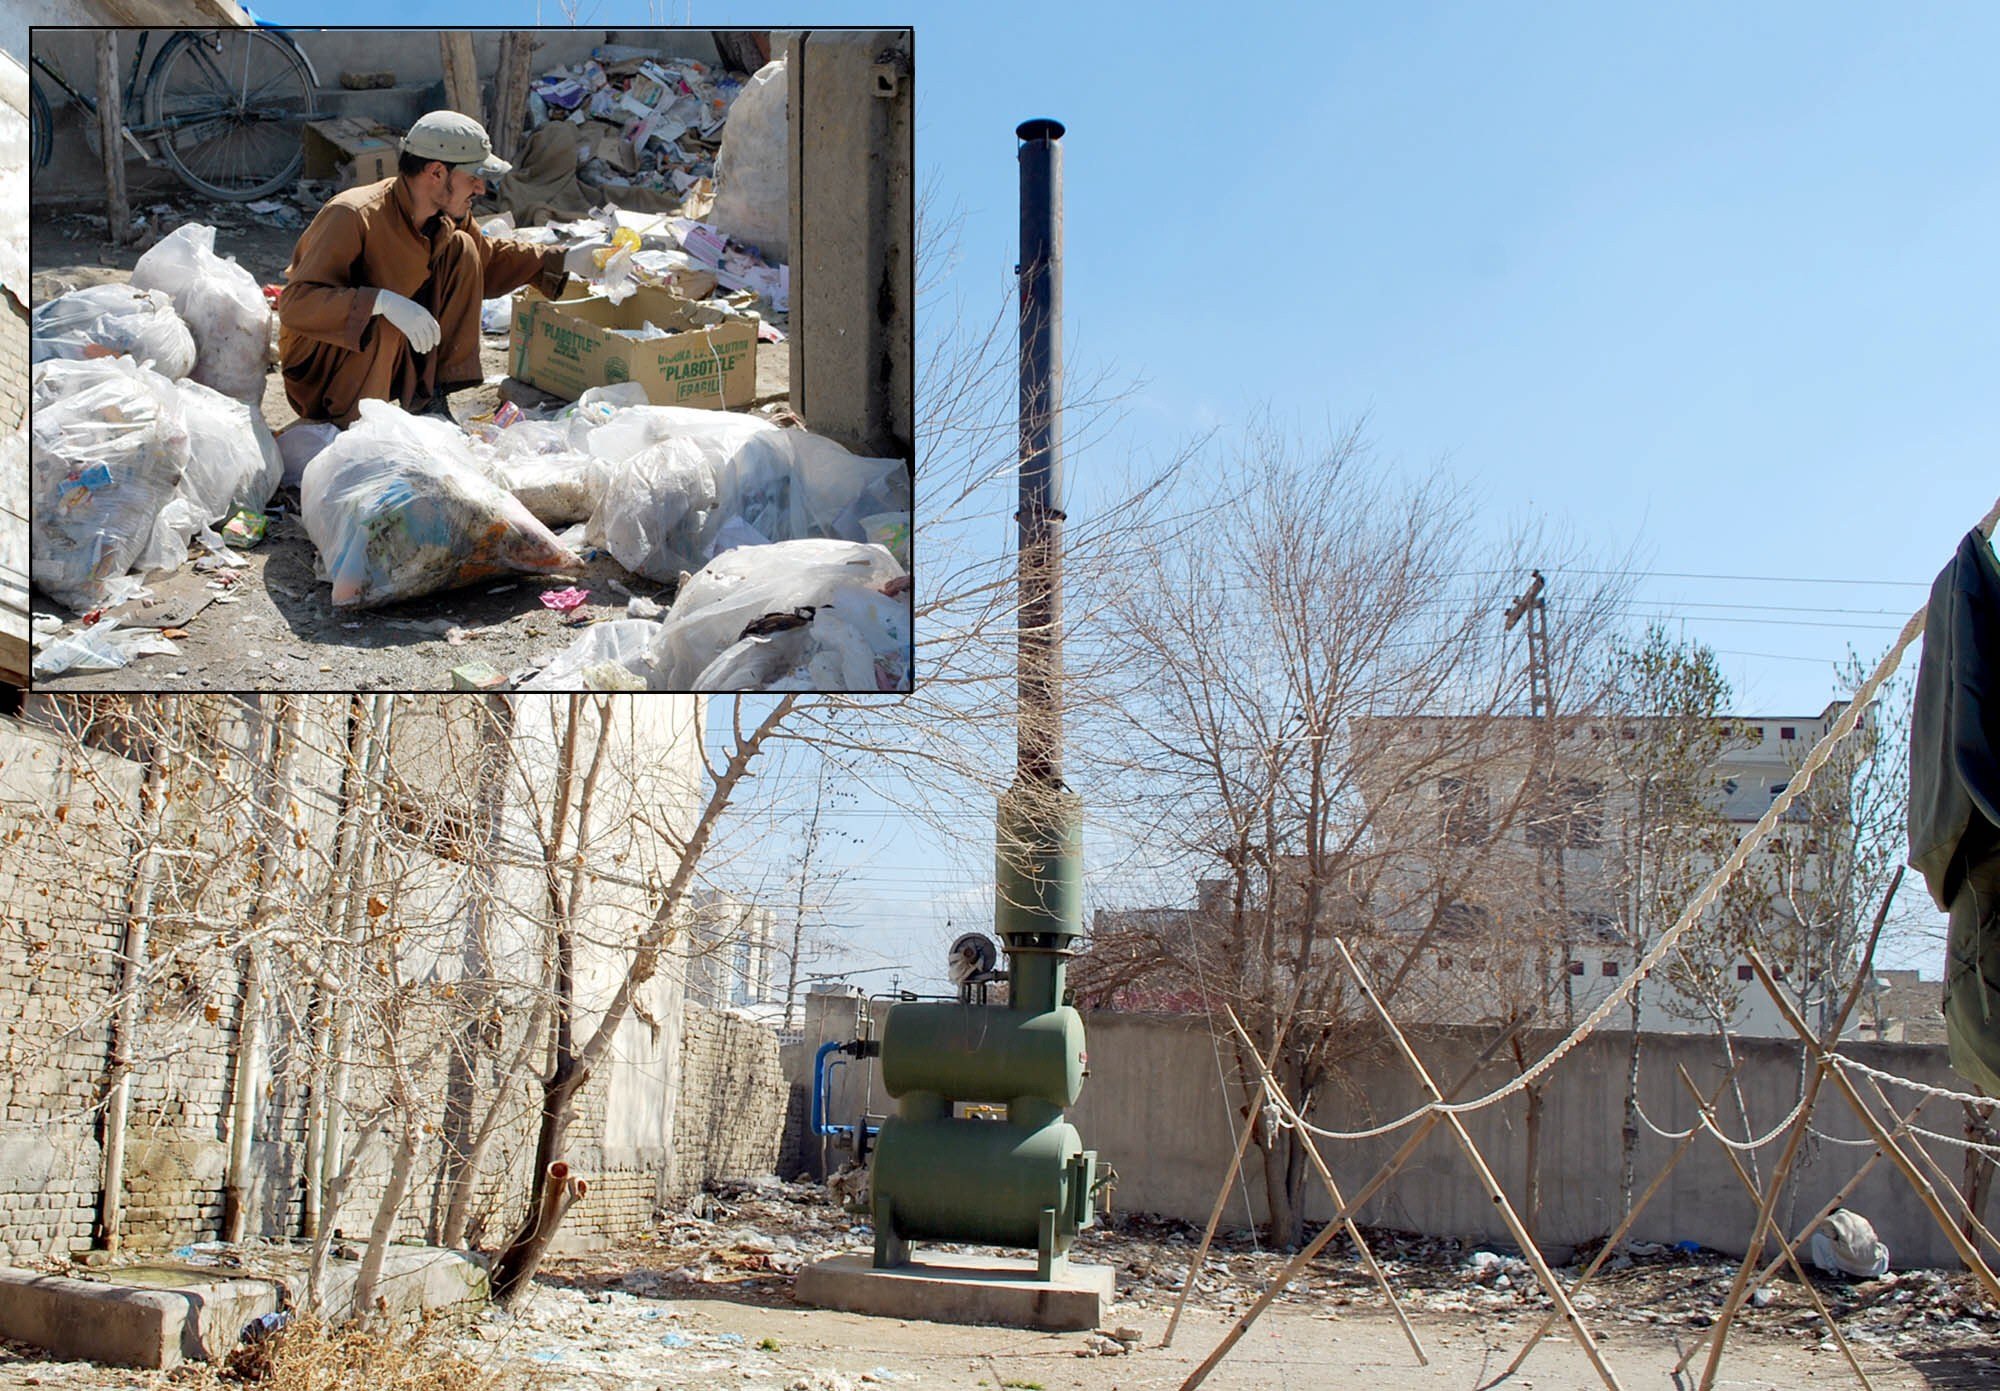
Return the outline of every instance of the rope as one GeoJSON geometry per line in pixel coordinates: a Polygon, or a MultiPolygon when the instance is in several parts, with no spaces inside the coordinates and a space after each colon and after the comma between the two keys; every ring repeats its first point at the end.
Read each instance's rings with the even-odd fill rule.
{"type": "MultiPolygon", "coordinates": [[[[1898,636],[1771,805],[1631,971],[1575,1028],[1529,1068],[1482,1097],[1458,1103],[1432,1101],[1384,1125],[1360,1132],[1330,1132],[1308,1124],[1280,1097],[1279,1108],[1311,1133],[1333,1139],[1366,1139],[1389,1133],[1433,1113],[1464,1115],[1491,1107],[1532,1086],[1598,1028],[1675,946],[1771,833],[1840,743],[1852,734],[1882,684],[1895,673],[1905,652],[1923,631],[1928,607],[1920,606],[1902,626],[1898,636]]],[[[1933,1088],[1888,1073],[1884,1078],[1932,1095],[1990,1105],[1994,1100],[1933,1088]]],[[[2000,498],[1974,529],[1989,536],[2000,517],[2000,498]]],[[[1842,1056],[1835,1061],[1875,1072],[1842,1056]]]]}
{"type": "Polygon", "coordinates": [[[1888,1071],[1871,1066],[1845,1055],[1836,1053],[1828,1055],[1831,1061],[1847,1071],[1857,1072],[1920,1094],[1984,1108],[1991,1108],[2000,1104],[2000,1098],[1956,1091],[1931,1085],[1888,1071]]]}

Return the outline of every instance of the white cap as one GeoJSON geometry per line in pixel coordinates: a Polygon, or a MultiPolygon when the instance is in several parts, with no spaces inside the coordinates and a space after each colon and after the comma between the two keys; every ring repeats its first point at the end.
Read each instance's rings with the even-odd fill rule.
{"type": "Polygon", "coordinates": [[[462,113],[446,109],[424,114],[412,125],[400,144],[402,152],[426,160],[436,160],[489,181],[497,180],[511,170],[511,164],[494,156],[487,132],[478,121],[462,113]]]}

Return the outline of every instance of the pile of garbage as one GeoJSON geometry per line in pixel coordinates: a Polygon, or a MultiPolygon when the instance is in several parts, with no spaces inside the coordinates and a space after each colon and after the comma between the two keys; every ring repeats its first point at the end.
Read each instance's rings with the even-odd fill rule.
{"type": "MultiPolygon", "coordinates": [[[[213,252],[214,229],[190,223],[141,256],[131,284],[104,284],[62,295],[36,306],[31,319],[30,546],[35,585],[86,618],[142,594],[144,573],[179,567],[197,542],[212,550],[254,540],[284,471],[278,447],[261,414],[272,310],[248,270],[213,252]]],[[[36,657],[35,675],[52,675],[55,657],[36,657]]],[[[47,647],[55,632],[38,623],[37,646],[47,647]]]]}
{"type": "Polygon", "coordinates": [[[531,132],[552,121],[568,121],[579,128],[583,155],[580,172],[588,181],[610,188],[642,188],[682,195],[695,191],[710,193],[723,129],[744,82],[735,75],[714,70],[693,59],[665,56],[658,49],[605,43],[580,64],[553,68],[533,81],[528,100],[528,127],[531,132]]]}
{"type": "MultiPolygon", "coordinates": [[[[525,411],[510,403],[467,428],[438,417],[414,417],[391,402],[364,402],[360,420],[309,458],[301,481],[301,516],[336,608],[373,606],[464,585],[504,572],[553,573],[581,569],[589,555],[606,554],[627,572],[675,587],[671,608],[634,595],[624,620],[590,625],[569,646],[505,681],[524,690],[907,690],[912,636],[909,469],[903,460],[858,457],[827,438],[753,415],[651,405],[637,383],[596,388],[556,411],[525,411]]],[[[548,607],[564,612],[588,592],[566,589],[542,596],[548,607]]]]}

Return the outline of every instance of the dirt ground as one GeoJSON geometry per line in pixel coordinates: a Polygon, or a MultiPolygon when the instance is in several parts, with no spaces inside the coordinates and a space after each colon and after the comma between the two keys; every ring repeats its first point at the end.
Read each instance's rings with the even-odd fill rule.
{"type": "MultiPolygon", "coordinates": [[[[1102,1331],[1057,1334],[860,1316],[801,1307],[791,1295],[797,1269],[832,1252],[867,1249],[866,1222],[831,1205],[817,1185],[763,1182],[725,1186],[614,1250],[551,1258],[522,1309],[470,1309],[450,1330],[449,1346],[511,1386],[565,1389],[743,1387],[755,1391],[855,1391],[875,1386],[1114,1391],[1179,1387],[1285,1262],[1243,1232],[1223,1235],[1168,1349],[1159,1346],[1199,1234],[1183,1224],[1130,1216],[1082,1234],[1073,1259],[1115,1268],[1119,1294],[1102,1331]]],[[[1374,1230],[1367,1237],[1408,1312],[1430,1363],[1420,1366],[1377,1290],[1340,1242],[1255,1324],[1204,1385],[1226,1391],[1383,1385],[1577,1391],[1602,1385],[1577,1343],[1559,1335],[1543,1342],[1516,1377],[1496,1381],[1549,1307],[1511,1258],[1476,1260],[1477,1246],[1374,1230]]],[[[1868,1282],[1820,1284],[1875,1387],[1883,1389],[2000,1387],[2000,1312],[1981,1303],[1958,1274],[1916,1271],[1868,1282]]],[[[1712,1321],[1736,1265],[1716,1252],[1676,1253],[1642,1245],[1577,1300],[1624,1387],[1668,1386],[1673,1362],[1712,1321]]],[[[1730,1337],[1720,1387],[1853,1386],[1855,1377],[1795,1284],[1775,1282],[1766,1303],[1746,1310],[1730,1337]]],[[[53,1362],[0,1343],[0,1387],[36,1385],[73,1391],[194,1384],[195,1371],[165,1375],[53,1362]]],[[[950,1247],[925,1247],[925,1259],[947,1260],[950,1247]]]]}
{"type": "MultiPolygon", "coordinates": [[[[231,552],[249,562],[245,570],[196,572],[191,563],[149,582],[159,606],[150,613],[153,625],[187,629],[187,637],[175,639],[180,654],[145,657],[119,670],[70,673],[35,684],[38,690],[117,691],[450,689],[452,668],[482,661],[504,675],[540,665],[573,642],[578,631],[540,604],[540,593],[573,585],[591,591],[574,620],[622,618],[631,595],[667,603],[673,588],[630,573],[606,556],[593,555],[580,576],[501,578],[376,609],[335,611],[327,585],[314,579],[315,552],[298,517],[297,489],[282,489],[272,505],[278,510],[265,541],[249,551],[231,552]],[[221,572],[236,576],[223,591],[209,587],[221,572]]],[[[31,222],[32,289],[37,302],[86,285],[125,280],[150,239],[119,248],[105,240],[103,217],[88,213],[38,210],[31,222]]],[[[259,217],[233,205],[176,197],[136,208],[159,235],[189,220],[215,225],[217,253],[234,257],[264,284],[279,284],[309,210],[305,203],[275,217],[259,217]]],[[[506,335],[487,335],[482,342],[486,385],[454,394],[449,403],[462,421],[512,399],[525,408],[561,401],[506,375],[506,335]]],[[[788,346],[759,343],[755,408],[774,408],[787,400],[788,346]]],[[[296,422],[274,365],[267,382],[262,414],[275,433],[296,422]]],[[[34,609],[71,621],[75,615],[37,591],[31,596],[34,609]]]]}

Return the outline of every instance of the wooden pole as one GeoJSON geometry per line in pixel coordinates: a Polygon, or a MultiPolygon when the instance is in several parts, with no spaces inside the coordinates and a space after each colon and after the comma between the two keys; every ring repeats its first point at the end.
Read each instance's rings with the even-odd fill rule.
{"type": "MultiPolygon", "coordinates": [[[[1820,1223],[1843,1203],[1883,1158],[1883,1152],[1878,1148],[1815,1214],[1797,1228],[1792,1240],[1794,1246],[1807,1240],[1820,1223]]],[[[1712,1324],[1710,1329],[1692,1341],[1671,1370],[1669,1379],[1678,1377],[1707,1344],[1714,1331],[1712,1324]]],[[[1784,1258],[1779,1256],[1771,1259],[1758,1273],[1751,1285],[1752,1291],[1763,1286],[1784,1262],[1784,1258]]],[[[1904,1133],[1924,1106],[1924,1099],[1920,1098],[1914,1106],[1900,1117],[1894,1133],[1904,1133]]]]}
{"type": "Polygon", "coordinates": [[[502,35],[494,87],[491,118],[487,126],[495,152],[500,158],[512,161],[522,147],[533,52],[535,41],[530,31],[510,30],[502,35]]]}
{"type": "MultiPolygon", "coordinates": [[[[1412,1123],[1411,1132],[1397,1150],[1333,1216],[1312,1241],[1295,1256],[1247,1312],[1243,1314],[1182,1387],[1182,1391],[1193,1391],[1246,1333],[1251,1325],[1342,1229],[1342,1224],[1354,1217],[1381,1188],[1400,1172],[1442,1118],[1441,1113],[1433,1112],[1412,1123]]],[[[1511,1035],[1511,1031],[1498,1036],[1452,1088],[1454,1096],[1468,1084],[1491,1056],[1511,1035]]]]}
{"type": "MultiPolygon", "coordinates": [[[[1776,1205],[1808,1131],[1820,1090],[1831,1069],[1826,1050],[1802,1020],[1795,1027],[1816,1063],[1807,1081],[1798,1116],[1765,1193],[1744,1256],[1713,1329],[1707,1361],[1698,1384],[1699,1391],[1711,1391],[1717,1374],[1729,1327],[1748,1292],[1748,1282],[1761,1257],[1764,1238],[1773,1221],[1776,1205]]],[[[1828,1038],[1837,1043],[1870,978],[1875,952],[1890,904],[1901,883],[1902,870],[1899,865],[1878,908],[1853,981],[1829,1029],[1828,1038]]],[[[1779,1008],[1790,1019],[1796,1018],[1779,998],[1779,1008]]],[[[1757,969],[1758,959],[1754,952],[1749,955],[1753,969],[1757,969]]]]}
{"type": "MultiPolygon", "coordinates": [[[[1616,1251],[1643,1211],[1699,1136],[1701,1129],[1697,1126],[1681,1139],[1667,1161],[1610,1235],[1570,1290],[1572,1299],[1588,1284],[1616,1251]]],[[[1539,1343],[1554,1327],[1559,1315],[1553,1309],[1527,1341],[1503,1374],[1507,1376],[1516,1373],[1539,1343]]],[[[1743,1064],[1739,1061],[1728,1069],[1713,1095],[1719,1097],[1743,1064]]]]}
{"type": "MultiPolygon", "coordinates": [[[[1816,1213],[1798,1227],[1792,1239],[1793,1245],[1806,1241],[1814,1230],[1845,1201],[1884,1157],[1883,1153],[1878,1147],[1856,1171],[1816,1213]]],[[[1714,1328],[1712,1324],[1710,1329],[1693,1340],[1670,1371],[1670,1378],[1677,1378],[1708,1343],[1714,1328]]],[[[1785,1261],[1779,1256],[1771,1259],[1758,1273],[1751,1285],[1752,1290],[1762,1287],[1785,1261]]],[[[1919,1098],[1918,1102],[1899,1118],[1894,1134],[1905,1133],[1925,1104],[1925,1098],[1919,1098]]]]}
{"type": "MultiPolygon", "coordinates": [[[[1837,1345],[1866,1391],[1873,1391],[1873,1387],[1859,1361],[1796,1253],[1794,1243],[1787,1240],[1781,1228],[1773,1230],[1772,1235],[1780,1250],[1781,1259],[1789,1263],[1800,1284],[1837,1345]]],[[[1760,1189],[1732,1148],[1721,1145],[1724,1154],[1742,1184],[1754,1199],[1761,1197],[1760,1189]]],[[[1677,1070],[1684,1085],[1693,1096],[1704,1120],[1713,1123],[1713,1106],[1702,1095],[1683,1065],[1677,1065],[1677,1070]]]]}
{"type": "Polygon", "coordinates": [[[1251,1325],[1342,1229],[1342,1224],[1360,1210],[1388,1180],[1400,1171],[1443,1117],[1434,1111],[1412,1125],[1411,1132],[1402,1145],[1279,1274],[1182,1385],[1181,1391],[1194,1391],[1247,1332],[1251,1325]]]}
{"type": "Polygon", "coordinates": [[[108,236],[112,245],[124,245],[131,239],[129,209],[124,173],[124,151],[122,137],[122,99],[118,73],[117,46],[118,30],[108,28],[97,31],[97,112],[107,203],[108,236]]]}
{"type": "Polygon", "coordinates": [[[483,114],[478,73],[474,57],[472,36],[468,30],[439,32],[447,107],[477,119],[483,114]]]}
{"type": "Polygon", "coordinates": [[[1232,1160],[1225,1175],[1196,1252],[1190,1263],[1187,1274],[1159,1346],[1163,1348],[1170,1347],[1193,1285],[1210,1249],[1211,1243],[1251,1142],[1256,1120],[1266,1097],[1266,1083],[1260,1082],[1251,1100],[1249,1114],[1238,1136],[1232,1160]]]}
{"type": "Polygon", "coordinates": [[[1749,952],[1750,963],[1785,1019],[1817,1051],[1826,1072],[1894,1166],[1899,1169],[1940,1226],[1966,1266],[1981,1281],[1989,1299],[2000,1304],[2000,1282],[1976,1248],[1950,1216],[1924,1173],[1886,1130],[1839,1064],[1841,1059],[1814,1039],[1804,1021],[1797,1013],[1756,951],[1749,952]]]}
{"type": "MultiPolygon", "coordinates": [[[[1442,1112],[1443,1122],[1454,1135],[1475,1173],[1546,1292],[1576,1336],[1580,1346],[1609,1391],[1623,1391],[1619,1381],[1544,1258],[1456,1112],[1442,1112]]],[[[1419,1057],[1340,937],[1333,942],[1354,979],[1418,1078],[1422,1087],[1434,1104],[1446,1101],[1419,1057]]]]}
{"type": "MultiPolygon", "coordinates": [[[[1429,1359],[1384,1273],[1375,1259],[1358,1226],[1351,1217],[1342,1224],[1362,1261],[1383,1293],[1419,1364],[1429,1366],[1429,1359]]],[[[1303,1127],[1303,1119],[1294,1113],[1295,1121],[1300,1124],[1299,1139],[1309,1159],[1331,1197],[1337,1212],[1346,1206],[1338,1185],[1310,1135],[1303,1127]]],[[[1231,1025],[1258,1063],[1261,1075],[1260,1092],[1274,1090],[1278,1084],[1257,1054],[1254,1045],[1231,1008],[1224,1006],[1231,1025]]]]}
{"type": "MultiPolygon", "coordinates": [[[[1936,1160],[1921,1142],[1913,1142],[1912,1151],[1922,1162],[1940,1192],[1952,1192],[1958,1210],[1963,1214],[1962,1222],[1967,1240],[1982,1239],[1994,1250],[2000,1251],[2000,1240],[1979,1218],[1969,1201],[1950,1180],[1936,1160]]],[[[1872,1076],[1866,1078],[1871,1093],[1885,1111],[1894,1116],[1894,1109],[1878,1081],[1872,1076]]]]}

